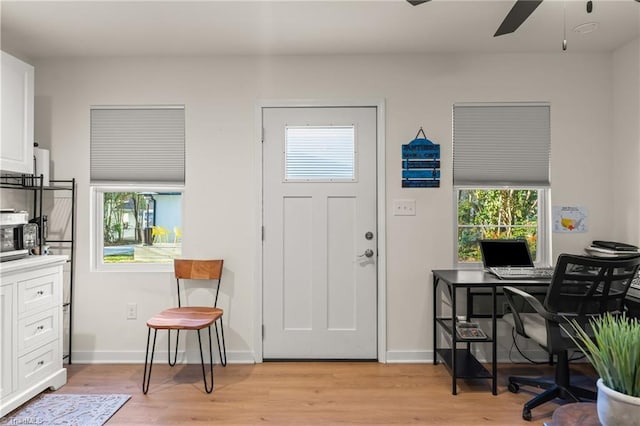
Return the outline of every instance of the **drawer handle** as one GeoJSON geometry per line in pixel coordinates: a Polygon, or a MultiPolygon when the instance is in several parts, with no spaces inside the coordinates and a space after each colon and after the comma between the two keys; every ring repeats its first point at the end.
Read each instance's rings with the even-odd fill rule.
{"type": "Polygon", "coordinates": [[[41,325],[36,328],[37,331],[41,331],[44,330],[44,325],[41,325]]]}
{"type": "Polygon", "coordinates": [[[45,363],[44,360],[40,360],[37,364],[39,366],[45,365],[43,364],[45,363]]]}
{"type": "Polygon", "coordinates": [[[38,290],[36,294],[39,296],[40,296],[44,295],[44,291],[42,290],[38,290]]]}

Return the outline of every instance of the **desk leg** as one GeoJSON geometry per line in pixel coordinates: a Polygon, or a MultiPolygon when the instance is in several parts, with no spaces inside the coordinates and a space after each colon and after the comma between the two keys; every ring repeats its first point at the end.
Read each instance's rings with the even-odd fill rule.
{"type": "Polygon", "coordinates": [[[493,395],[497,395],[497,332],[497,293],[496,286],[492,286],[492,343],[491,341],[492,349],[492,391],[493,395]]]}
{"type": "Polygon", "coordinates": [[[437,309],[437,289],[439,280],[435,275],[433,278],[433,365],[437,365],[437,356],[438,358],[437,349],[437,322],[436,320],[438,316],[437,309]]]}
{"type": "Polygon", "coordinates": [[[457,374],[457,362],[456,358],[457,346],[457,334],[455,328],[455,323],[457,310],[456,303],[456,287],[451,286],[452,309],[452,334],[451,332],[452,344],[451,352],[452,360],[452,394],[457,396],[457,388],[456,384],[457,374]]]}

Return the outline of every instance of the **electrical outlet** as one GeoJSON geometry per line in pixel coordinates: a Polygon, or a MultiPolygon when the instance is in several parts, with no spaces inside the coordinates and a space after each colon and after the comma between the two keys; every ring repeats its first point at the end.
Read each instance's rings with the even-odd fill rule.
{"type": "Polygon", "coordinates": [[[416,204],[415,199],[396,199],[393,203],[393,212],[394,216],[416,216],[416,204]]]}
{"type": "Polygon", "coordinates": [[[137,319],[137,303],[131,302],[127,303],[126,312],[126,319],[130,320],[134,320],[137,319]]]}

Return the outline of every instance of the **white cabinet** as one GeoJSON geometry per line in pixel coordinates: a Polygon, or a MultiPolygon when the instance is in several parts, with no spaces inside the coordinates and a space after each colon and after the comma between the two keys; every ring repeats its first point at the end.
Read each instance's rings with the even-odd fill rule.
{"type": "Polygon", "coordinates": [[[0,149],[0,171],[33,174],[34,115],[34,67],[4,52],[1,52],[1,126],[0,149]]]}
{"type": "Polygon", "coordinates": [[[6,285],[3,281],[0,286],[0,330],[1,334],[0,361],[0,401],[4,400],[6,396],[12,393],[14,389],[14,380],[11,360],[15,358],[14,352],[15,348],[14,329],[13,324],[15,320],[13,309],[15,302],[13,299],[13,285],[6,285]]]}
{"type": "Polygon", "coordinates": [[[25,259],[0,263],[0,309],[1,322],[0,349],[1,361],[0,418],[48,388],[57,389],[66,383],[66,370],[63,366],[62,353],[62,284],[63,266],[66,261],[66,256],[33,256],[25,259]]]}

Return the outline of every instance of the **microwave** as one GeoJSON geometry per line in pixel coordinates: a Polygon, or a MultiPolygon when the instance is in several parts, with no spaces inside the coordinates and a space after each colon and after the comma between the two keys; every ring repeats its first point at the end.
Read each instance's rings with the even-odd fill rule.
{"type": "Polygon", "coordinates": [[[37,223],[28,223],[28,213],[23,211],[18,212],[12,211],[2,211],[0,214],[0,262],[5,261],[19,259],[27,256],[33,248],[37,245],[38,231],[37,223]]]}

